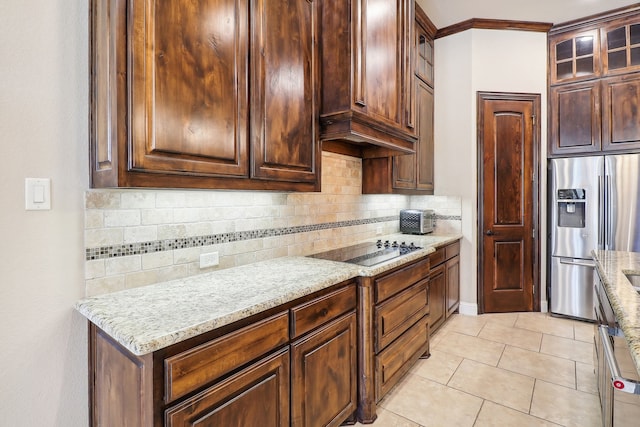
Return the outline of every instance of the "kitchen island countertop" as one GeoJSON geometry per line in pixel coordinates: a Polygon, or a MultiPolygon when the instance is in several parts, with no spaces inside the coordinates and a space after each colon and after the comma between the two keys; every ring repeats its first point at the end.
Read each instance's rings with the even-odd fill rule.
{"type": "Polygon", "coordinates": [[[377,237],[385,240],[412,241],[423,248],[401,257],[371,267],[304,257],[283,257],[156,284],[112,293],[81,300],[75,306],[78,311],[135,355],[144,355],[289,302],[358,276],[374,276],[434,252],[436,248],[461,239],[461,234],[447,235],[409,236],[400,234],[377,237]]]}
{"type": "Polygon", "coordinates": [[[640,253],[616,251],[597,250],[593,252],[596,267],[603,282],[604,287],[621,329],[625,336],[636,368],[640,374],[640,294],[634,289],[624,273],[640,274],[640,253]]]}

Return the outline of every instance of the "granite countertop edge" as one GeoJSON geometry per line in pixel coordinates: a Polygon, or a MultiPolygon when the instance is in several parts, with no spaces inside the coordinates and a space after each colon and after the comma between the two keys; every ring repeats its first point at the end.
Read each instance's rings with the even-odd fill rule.
{"type": "Polygon", "coordinates": [[[624,273],[640,274],[640,253],[617,251],[595,250],[592,254],[599,274],[601,278],[606,292],[621,329],[627,341],[631,355],[638,373],[640,373],[640,295],[634,288],[624,273]]]}
{"type": "Polygon", "coordinates": [[[371,277],[426,256],[440,247],[460,239],[462,234],[411,236],[398,233],[364,241],[389,240],[412,241],[423,248],[396,259],[370,267],[300,256],[284,257],[216,271],[84,299],[76,303],[75,309],[132,353],[138,356],[145,355],[196,336],[243,319],[356,277],[371,277]]]}

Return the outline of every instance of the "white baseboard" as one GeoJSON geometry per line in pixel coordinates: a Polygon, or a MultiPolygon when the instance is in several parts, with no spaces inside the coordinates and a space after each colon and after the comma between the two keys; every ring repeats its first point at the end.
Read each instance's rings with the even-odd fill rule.
{"type": "Polygon", "coordinates": [[[473,303],[470,303],[460,302],[458,310],[459,314],[473,316],[477,316],[478,314],[478,309],[477,304],[473,303]]]}
{"type": "Polygon", "coordinates": [[[540,306],[541,312],[545,313],[548,312],[548,300],[542,300],[540,306]]]}

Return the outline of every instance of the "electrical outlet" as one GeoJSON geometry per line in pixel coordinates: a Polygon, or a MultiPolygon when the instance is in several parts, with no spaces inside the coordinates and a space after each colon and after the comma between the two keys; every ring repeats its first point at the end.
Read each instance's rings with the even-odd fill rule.
{"type": "Polygon", "coordinates": [[[219,253],[217,252],[213,252],[211,253],[201,254],[200,257],[200,267],[201,269],[206,268],[217,266],[219,265],[219,253]]]}

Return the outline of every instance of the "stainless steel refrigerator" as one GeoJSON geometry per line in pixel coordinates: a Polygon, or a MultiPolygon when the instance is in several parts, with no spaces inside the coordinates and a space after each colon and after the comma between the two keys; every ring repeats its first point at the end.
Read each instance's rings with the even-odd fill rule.
{"type": "Polygon", "coordinates": [[[590,252],[597,248],[602,249],[640,252],[640,154],[598,156],[555,159],[550,160],[549,195],[549,229],[551,233],[550,251],[549,298],[551,313],[595,321],[593,306],[593,281],[594,267],[590,252]]]}

